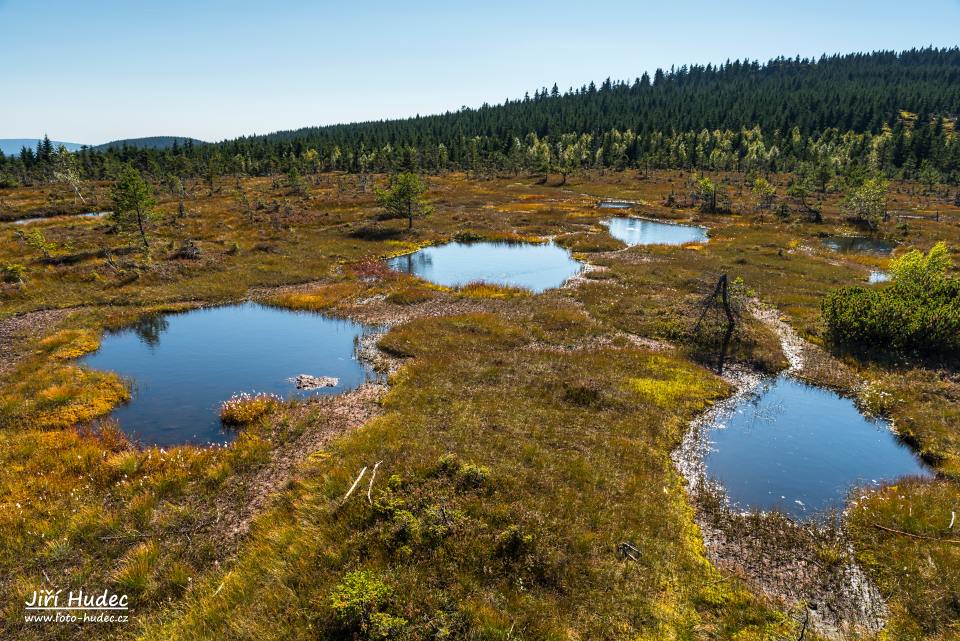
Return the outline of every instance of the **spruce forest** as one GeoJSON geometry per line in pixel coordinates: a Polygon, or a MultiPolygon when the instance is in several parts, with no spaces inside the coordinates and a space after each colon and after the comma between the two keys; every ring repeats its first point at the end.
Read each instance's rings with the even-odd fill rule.
{"type": "MultiPolygon", "coordinates": [[[[824,56],[818,59],[780,58],[763,63],[738,60],[715,66],[685,66],[643,75],[631,81],[605,81],[562,91],[555,85],[501,104],[406,119],[317,127],[235,139],[208,145],[177,145],[165,150],[113,148],[107,151],[82,151],[76,156],[81,173],[92,180],[113,177],[122,163],[131,163],[159,180],[168,173],[182,178],[226,174],[261,176],[297,171],[387,172],[392,171],[557,172],[565,175],[585,168],[681,169],[776,172],[802,170],[851,173],[881,172],[890,178],[923,179],[950,184],[960,182],[960,145],[953,134],[960,105],[960,48],[824,56]]],[[[41,144],[36,150],[24,149],[18,157],[0,158],[0,179],[8,184],[41,179],[51,173],[56,149],[41,144]]]]}

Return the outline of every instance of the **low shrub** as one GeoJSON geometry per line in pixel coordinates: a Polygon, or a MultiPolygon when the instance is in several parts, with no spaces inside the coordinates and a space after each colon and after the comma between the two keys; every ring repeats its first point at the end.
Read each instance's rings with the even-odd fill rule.
{"type": "Polygon", "coordinates": [[[490,469],[485,466],[473,464],[465,464],[460,467],[457,476],[457,483],[459,488],[464,490],[477,489],[483,486],[487,481],[490,475],[490,469]]]}
{"type": "Polygon", "coordinates": [[[362,240],[377,241],[396,238],[402,236],[405,232],[403,228],[382,226],[378,224],[372,224],[359,227],[350,231],[350,237],[362,240]]]}
{"type": "Polygon", "coordinates": [[[335,586],[329,598],[329,603],[336,623],[352,633],[362,635],[361,638],[378,639],[393,638],[407,622],[403,619],[384,612],[393,596],[391,588],[373,573],[365,571],[354,571],[346,574],[341,582],[335,586]]]}
{"type": "Polygon", "coordinates": [[[437,291],[429,287],[413,283],[403,285],[386,296],[385,300],[393,304],[402,305],[412,305],[428,301],[436,297],[437,291]]]}
{"type": "Polygon", "coordinates": [[[392,329],[377,342],[380,348],[393,355],[403,357],[423,357],[447,354],[459,349],[479,350],[484,349],[496,349],[509,350],[518,348],[529,341],[522,328],[493,314],[483,313],[472,313],[453,316],[420,318],[392,329]]]}
{"type": "Polygon", "coordinates": [[[829,339],[838,346],[857,349],[888,349],[931,354],[960,353],[960,280],[947,275],[951,263],[946,245],[939,242],[927,255],[913,251],[893,261],[890,268],[893,278],[893,285],[880,289],[857,286],[838,289],[824,298],[821,308],[829,339]]]}
{"type": "Polygon", "coordinates": [[[346,281],[319,286],[308,291],[282,294],[269,299],[268,303],[278,307],[297,310],[314,311],[326,310],[343,302],[351,300],[362,294],[368,286],[356,281],[346,281]]]}
{"type": "Polygon", "coordinates": [[[603,233],[583,232],[572,233],[562,237],[557,240],[557,244],[562,246],[574,252],[604,252],[621,250],[626,247],[625,243],[614,238],[605,231],[603,233]]]}
{"type": "Polygon", "coordinates": [[[20,186],[19,180],[14,176],[7,174],[3,175],[0,175],[0,189],[12,189],[20,186]]]}
{"type": "Polygon", "coordinates": [[[0,282],[13,284],[23,282],[26,272],[26,268],[21,264],[11,263],[0,266],[0,282]]]}
{"type": "Polygon", "coordinates": [[[603,402],[603,387],[601,383],[593,379],[585,378],[581,378],[576,380],[565,383],[563,387],[563,399],[568,402],[583,407],[599,407],[603,402]]]}

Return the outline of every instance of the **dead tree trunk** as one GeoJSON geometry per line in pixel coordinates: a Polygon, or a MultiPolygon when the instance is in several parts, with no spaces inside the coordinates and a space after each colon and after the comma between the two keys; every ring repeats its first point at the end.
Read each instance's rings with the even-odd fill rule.
{"type": "Polygon", "coordinates": [[[723,335],[720,341],[716,370],[718,374],[722,373],[728,350],[736,328],[736,316],[730,302],[727,274],[722,274],[719,278],[713,292],[705,299],[701,313],[693,329],[694,336],[698,336],[702,324],[708,312],[719,304],[722,308],[726,321],[723,335]]]}

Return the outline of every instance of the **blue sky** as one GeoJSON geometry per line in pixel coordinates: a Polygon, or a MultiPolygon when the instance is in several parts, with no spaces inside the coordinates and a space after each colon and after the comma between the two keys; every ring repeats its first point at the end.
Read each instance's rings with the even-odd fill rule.
{"type": "Polygon", "coordinates": [[[0,106],[0,137],[36,137],[45,132],[55,139],[88,143],[151,135],[186,135],[208,140],[314,125],[432,113],[522,96],[525,91],[556,82],[563,89],[610,77],[632,78],[658,67],[746,58],[765,60],[776,55],[817,56],[822,53],[957,45],[960,0],[930,0],[920,3],[843,0],[784,3],[741,0],[650,2],[639,1],[535,2],[488,0],[481,2],[293,2],[196,1],[0,0],[0,42],[4,42],[0,106]]]}

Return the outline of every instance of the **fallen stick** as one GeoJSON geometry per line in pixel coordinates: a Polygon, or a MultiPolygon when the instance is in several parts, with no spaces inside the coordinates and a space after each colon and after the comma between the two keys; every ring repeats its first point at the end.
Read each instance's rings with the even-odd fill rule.
{"type": "Polygon", "coordinates": [[[367,496],[369,505],[372,505],[372,490],[374,482],[375,477],[377,472],[377,469],[382,462],[382,460],[377,462],[374,466],[369,483],[368,488],[367,496]]]}
{"type": "Polygon", "coordinates": [[[345,495],[341,500],[341,504],[345,503],[349,497],[353,492],[356,488],[367,470],[367,466],[364,466],[357,477],[353,484],[345,495]]]}
{"type": "Polygon", "coordinates": [[[956,539],[941,538],[937,537],[912,533],[883,526],[876,523],[871,524],[876,528],[888,532],[922,540],[928,540],[938,542],[956,544],[960,545],[960,540],[956,539]]]}

